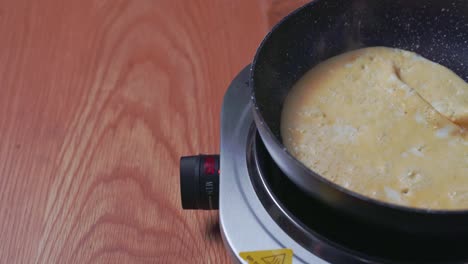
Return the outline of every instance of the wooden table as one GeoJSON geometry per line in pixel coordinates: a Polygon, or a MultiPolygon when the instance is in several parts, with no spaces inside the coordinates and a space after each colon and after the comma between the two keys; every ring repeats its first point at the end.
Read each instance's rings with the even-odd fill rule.
{"type": "Polygon", "coordinates": [[[171,0],[88,0],[84,1],[42,0],[0,0],[0,263],[229,263],[220,236],[216,212],[182,211],[180,204],[178,163],[181,155],[219,152],[219,120],[222,98],[226,88],[237,72],[251,60],[257,46],[269,28],[287,13],[307,1],[301,0],[225,0],[195,1],[171,0]]]}

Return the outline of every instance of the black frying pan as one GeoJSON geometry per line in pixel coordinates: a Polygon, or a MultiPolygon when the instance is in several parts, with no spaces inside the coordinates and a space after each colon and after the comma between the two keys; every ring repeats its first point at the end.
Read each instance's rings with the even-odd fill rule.
{"type": "Polygon", "coordinates": [[[468,82],[468,1],[463,0],[316,0],[292,13],[280,22],[266,37],[260,46],[254,59],[251,71],[252,99],[254,107],[254,117],[257,128],[268,151],[281,170],[298,186],[309,195],[346,214],[373,223],[408,232],[443,236],[468,235],[468,210],[458,211],[428,210],[410,208],[377,201],[345,189],[333,183],[304,166],[287,151],[281,142],[280,129],[280,120],[283,102],[293,84],[309,69],[323,60],[352,49],[369,46],[381,46],[394,47],[412,51],[449,68],[468,82]]]}

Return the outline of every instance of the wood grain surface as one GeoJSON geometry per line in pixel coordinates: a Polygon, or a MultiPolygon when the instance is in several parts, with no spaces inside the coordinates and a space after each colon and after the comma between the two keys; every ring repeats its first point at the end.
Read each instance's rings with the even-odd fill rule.
{"type": "Polygon", "coordinates": [[[123,1],[119,0],[40,0],[0,0],[0,263],[230,263],[221,240],[216,212],[182,211],[180,204],[178,163],[181,155],[219,152],[219,120],[222,97],[228,85],[237,72],[251,60],[257,46],[270,27],[286,14],[307,1],[253,0],[222,1],[144,0],[123,1]]]}

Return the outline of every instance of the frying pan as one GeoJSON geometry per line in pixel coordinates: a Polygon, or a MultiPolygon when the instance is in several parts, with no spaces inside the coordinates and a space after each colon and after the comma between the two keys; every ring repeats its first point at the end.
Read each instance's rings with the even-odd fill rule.
{"type": "Polygon", "coordinates": [[[354,218],[400,231],[418,234],[425,234],[443,237],[464,236],[468,237],[468,210],[437,210],[410,208],[375,200],[346,189],[328,180],[305,166],[291,155],[282,144],[280,132],[280,120],[283,103],[290,89],[303,74],[318,63],[331,57],[350,50],[370,46],[383,46],[399,48],[415,52],[452,70],[468,82],[468,1],[462,0],[315,0],[292,13],[277,24],[265,38],[258,49],[251,67],[251,79],[253,114],[257,129],[271,157],[288,178],[306,193],[334,209],[354,218]]]}

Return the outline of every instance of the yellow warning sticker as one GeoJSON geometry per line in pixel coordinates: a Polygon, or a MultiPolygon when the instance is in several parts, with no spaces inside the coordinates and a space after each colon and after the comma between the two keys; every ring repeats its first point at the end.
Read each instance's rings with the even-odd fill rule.
{"type": "Polygon", "coordinates": [[[275,250],[254,251],[248,252],[239,252],[240,257],[247,261],[248,264],[292,264],[292,260],[293,252],[291,249],[279,249],[275,250]]]}

